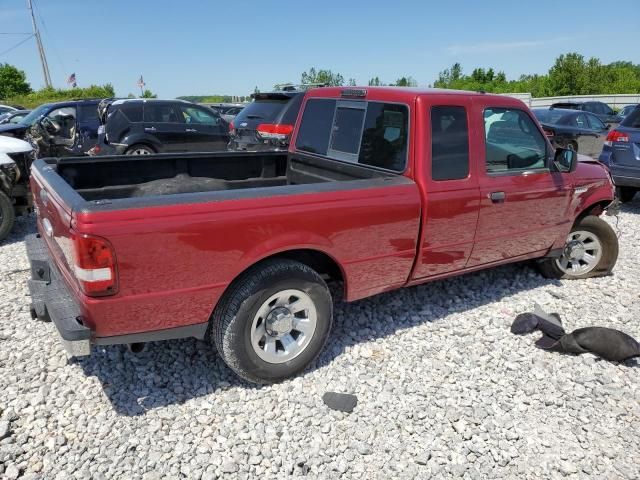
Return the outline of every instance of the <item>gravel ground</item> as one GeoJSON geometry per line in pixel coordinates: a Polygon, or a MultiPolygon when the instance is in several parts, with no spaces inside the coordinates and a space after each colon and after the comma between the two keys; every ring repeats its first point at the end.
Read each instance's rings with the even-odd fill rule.
{"type": "Polygon", "coordinates": [[[353,304],[338,304],[331,341],[315,365],[301,377],[262,389],[239,381],[204,343],[188,340],[150,344],[142,354],[134,355],[120,347],[99,348],[93,356],[68,365],[53,325],[30,320],[27,290],[28,267],[22,237],[33,230],[33,218],[21,219],[12,237],[0,246],[0,477],[45,479],[278,478],[289,475],[306,475],[312,478],[550,478],[640,478],[640,368],[634,361],[624,366],[602,361],[591,355],[565,356],[535,349],[536,334],[517,338],[508,331],[515,314],[531,310],[536,301],[548,311],[560,312],[568,329],[596,325],[618,328],[640,339],[640,262],[637,244],[640,233],[640,197],[620,214],[621,251],[613,277],[571,282],[545,280],[528,265],[509,266],[382,295],[353,304]],[[359,402],[352,414],[330,411],[320,399],[326,390],[357,394],[359,402]]]}

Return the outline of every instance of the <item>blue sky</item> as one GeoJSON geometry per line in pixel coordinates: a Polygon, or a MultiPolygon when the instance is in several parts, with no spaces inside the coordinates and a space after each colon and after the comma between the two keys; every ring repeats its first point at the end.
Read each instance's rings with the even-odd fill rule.
{"type": "MultiPolygon", "coordinates": [[[[505,71],[509,79],[524,73],[545,73],[559,54],[575,50],[587,57],[596,56],[604,62],[626,60],[640,63],[637,29],[625,20],[640,17],[640,0],[616,0],[614,8],[600,1],[483,1],[455,2],[385,1],[351,2],[328,0],[320,2],[259,1],[34,0],[54,85],[63,88],[69,73],[76,72],[79,86],[112,82],[118,95],[137,92],[136,81],[142,73],[149,88],[163,97],[221,93],[240,95],[252,92],[255,85],[264,91],[277,83],[299,81],[301,73],[310,67],[327,68],[364,84],[375,74],[388,83],[405,74],[414,77],[422,87],[433,82],[440,71],[459,61],[467,73],[479,65],[505,71]]],[[[34,39],[0,56],[0,62],[8,62],[25,70],[34,89],[44,85],[34,39]]],[[[32,28],[24,0],[0,0],[0,32],[29,32],[32,28]]],[[[0,54],[26,37],[0,34],[0,54]]]]}

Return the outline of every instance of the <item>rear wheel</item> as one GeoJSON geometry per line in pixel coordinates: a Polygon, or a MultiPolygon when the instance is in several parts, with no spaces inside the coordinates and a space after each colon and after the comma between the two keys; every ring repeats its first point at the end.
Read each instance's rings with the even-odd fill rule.
{"type": "Polygon", "coordinates": [[[152,148],[146,145],[141,144],[137,144],[128,148],[125,153],[127,155],[147,155],[154,154],[155,152],[152,148]]]}
{"type": "Polygon", "coordinates": [[[273,383],[298,374],[314,360],[321,351],[328,337],[332,321],[332,301],[326,283],[313,269],[299,262],[283,259],[266,261],[250,269],[234,282],[217,307],[212,318],[211,336],[221,356],[227,365],[245,380],[256,383],[273,383]]]}
{"type": "Polygon", "coordinates": [[[632,201],[636,194],[638,190],[632,187],[616,187],[616,195],[620,200],[620,201],[624,203],[632,201]]]}
{"type": "Polygon", "coordinates": [[[13,205],[10,199],[4,192],[0,191],[0,241],[5,239],[8,236],[12,229],[15,221],[15,213],[13,205]]]}
{"type": "Polygon", "coordinates": [[[601,276],[610,274],[616,262],[618,254],[618,239],[612,228],[601,218],[594,216],[587,216],[575,224],[568,236],[561,256],[557,258],[548,258],[541,260],[539,264],[541,272],[548,278],[565,279],[580,279],[601,276]]]}

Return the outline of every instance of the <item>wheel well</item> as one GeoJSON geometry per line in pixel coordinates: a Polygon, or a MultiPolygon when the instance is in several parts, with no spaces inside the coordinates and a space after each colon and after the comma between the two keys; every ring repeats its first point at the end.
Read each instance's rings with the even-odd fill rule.
{"type": "Polygon", "coordinates": [[[263,259],[260,262],[271,259],[278,258],[282,258],[297,261],[306,265],[313,269],[319,274],[327,279],[337,281],[345,281],[342,270],[336,261],[331,257],[325,253],[317,250],[309,249],[297,249],[278,253],[263,259]]]}
{"type": "Polygon", "coordinates": [[[129,146],[126,151],[128,151],[137,146],[143,146],[148,148],[154,152],[157,153],[158,149],[150,143],[149,143],[145,141],[138,141],[129,146]]]}
{"type": "Polygon", "coordinates": [[[585,209],[579,214],[574,223],[577,223],[585,217],[591,215],[599,216],[603,213],[605,209],[611,202],[607,200],[604,200],[591,205],[585,209]]]}

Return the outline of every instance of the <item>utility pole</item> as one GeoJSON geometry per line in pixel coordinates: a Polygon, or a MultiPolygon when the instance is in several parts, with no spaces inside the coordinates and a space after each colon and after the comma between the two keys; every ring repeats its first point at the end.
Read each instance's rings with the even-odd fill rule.
{"type": "Polygon", "coordinates": [[[39,54],[43,71],[44,78],[46,87],[51,89],[52,85],[50,76],[49,69],[41,39],[39,31],[37,27],[32,5],[32,0],[27,0],[28,7],[31,15],[34,34],[37,44],[39,54]]]}

